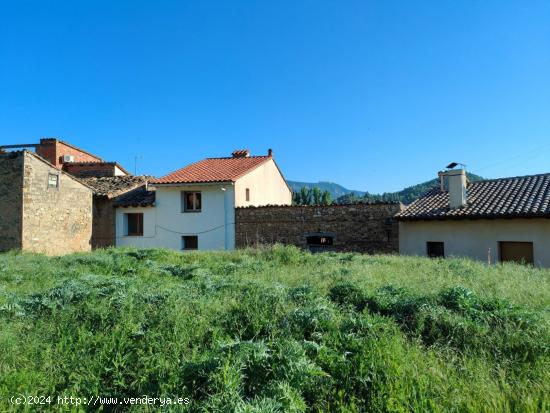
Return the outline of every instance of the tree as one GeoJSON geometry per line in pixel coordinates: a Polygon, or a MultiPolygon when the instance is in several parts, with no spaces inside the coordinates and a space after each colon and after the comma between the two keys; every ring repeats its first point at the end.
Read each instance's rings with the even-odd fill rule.
{"type": "Polygon", "coordinates": [[[311,200],[314,205],[320,205],[321,203],[321,199],[322,195],[321,191],[318,187],[314,187],[311,191],[312,197],[311,195],[311,200]]]}
{"type": "Polygon", "coordinates": [[[300,205],[310,205],[311,203],[311,191],[306,187],[302,187],[300,191],[300,205]]]}
{"type": "Polygon", "coordinates": [[[324,205],[331,205],[332,203],[332,197],[329,191],[327,190],[326,190],[322,193],[321,200],[321,204],[324,205]]]}

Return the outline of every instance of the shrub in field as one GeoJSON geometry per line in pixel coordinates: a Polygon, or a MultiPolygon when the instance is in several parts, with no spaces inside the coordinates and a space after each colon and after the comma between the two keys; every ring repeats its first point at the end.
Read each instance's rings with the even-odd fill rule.
{"type": "Polygon", "coordinates": [[[330,289],[329,294],[329,298],[334,302],[342,306],[350,306],[360,311],[365,307],[366,303],[366,296],[362,290],[356,286],[349,282],[343,282],[335,285],[330,289]]]}
{"type": "Polygon", "coordinates": [[[281,291],[274,289],[266,289],[256,285],[252,284],[243,288],[238,294],[236,303],[227,311],[222,316],[222,324],[226,332],[229,336],[238,338],[242,340],[247,340],[270,337],[272,333],[278,324],[279,314],[282,310],[284,301],[284,296],[281,291]]]}

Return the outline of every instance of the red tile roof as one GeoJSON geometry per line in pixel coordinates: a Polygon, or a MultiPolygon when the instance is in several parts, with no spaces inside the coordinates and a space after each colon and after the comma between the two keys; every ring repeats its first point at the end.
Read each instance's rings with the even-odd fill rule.
{"type": "Polygon", "coordinates": [[[234,182],[239,178],[272,158],[271,156],[251,156],[249,157],[208,158],[187,166],[158,179],[151,181],[151,184],[164,184],[195,183],[228,182],[234,182]]]}
{"type": "Polygon", "coordinates": [[[502,218],[541,217],[550,218],[550,174],[540,174],[527,176],[478,181],[469,183],[467,187],[467,205],[461,208],[449,209],[449,195],[447,191],[442,191],[438,188],[432,190],[396,215],[396,219],[401,221],[424,220],[502,218]]]}

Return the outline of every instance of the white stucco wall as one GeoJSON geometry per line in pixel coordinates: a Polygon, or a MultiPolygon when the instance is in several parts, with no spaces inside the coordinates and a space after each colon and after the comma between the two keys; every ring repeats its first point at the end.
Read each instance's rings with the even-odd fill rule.
{"type": "Polygon", "coordinates": [[[274,161],[271,159],[237,180],[235,184],[235,204],[237,207],[246,206],[278,205],[290,205],[292,201],[292,193],[276,165],[274,161]],[[250,188],[250,201],[246,202],[246,188],[250,188]]]}
{"type": "Polygon", "coordinates": [[[190,186],[158,187],[156,191],[155,207],[139,208],[117,208],[116,220],[117,246],[130,245],[142,247],[163,247],[178,250],[182,250],[182,235],[198,235],[198,250],[208,250],[235,249],[234,208],[234,186],[217,184],[216,185],[190,186]],[[134,236],[130,237],[124,236],[123,213],[129,212],[144,212],[144,233],[143,237],[134,236]],[[201,212],[181,212],[181,191],[201,191],[202,204],[201,212]]]}
{"type": "Polygon", "coordinates": [[[489,248],[490,248],[493,263],[499,261],[499,241],[533,242],[534,261],[536,266],[550,267],[550,219],[498,219],[496,220],[472,220],[399,222],[399,249],[401,254],[410,255],[426,256],[426,245],[427,241],[445,242],[445,256],[469,257],[486,262],[489,248]]]}
{"type": "Polygon", "coordinates": [[[156,234],[155,227],[156,216],[156,211],[154,207],[128,207],[126,208],[120,207],[116,209],[115,215],[116,223],[115,221],[116,231],[116,246],[133,246],[142,248],[147,247],[152,247],[151,243],[154,239],[156,234]],[[125,235],[124,220],[124,214],[128,213],[143,213],[143,236],[129,236],[125,235]]]}

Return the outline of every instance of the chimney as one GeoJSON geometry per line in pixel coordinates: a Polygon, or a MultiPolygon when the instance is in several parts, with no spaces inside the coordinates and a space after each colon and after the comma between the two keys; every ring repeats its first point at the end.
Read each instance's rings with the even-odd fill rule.
{"type": "Polygon", "coordinates": [[[274,156],[273,155],[273,151],[270,147],[267,152],[267,156],[270,157],[274,156]]]}
{"type": "Polygon", "coordinates": [[[453,209],[461,208],[467,204],[467,181],[466,174],[464,169],[453,169],[437,173],[440,179],[441,191],[448,191],[450,208],[453,209]]]}
{"type": "Polygon", "coordinates": [[[241,158],[250,157],[250,150],[246,149],[241,149],[243,150],[236,150],[232,152],[232,157],[235,158],[241,158]]]}

